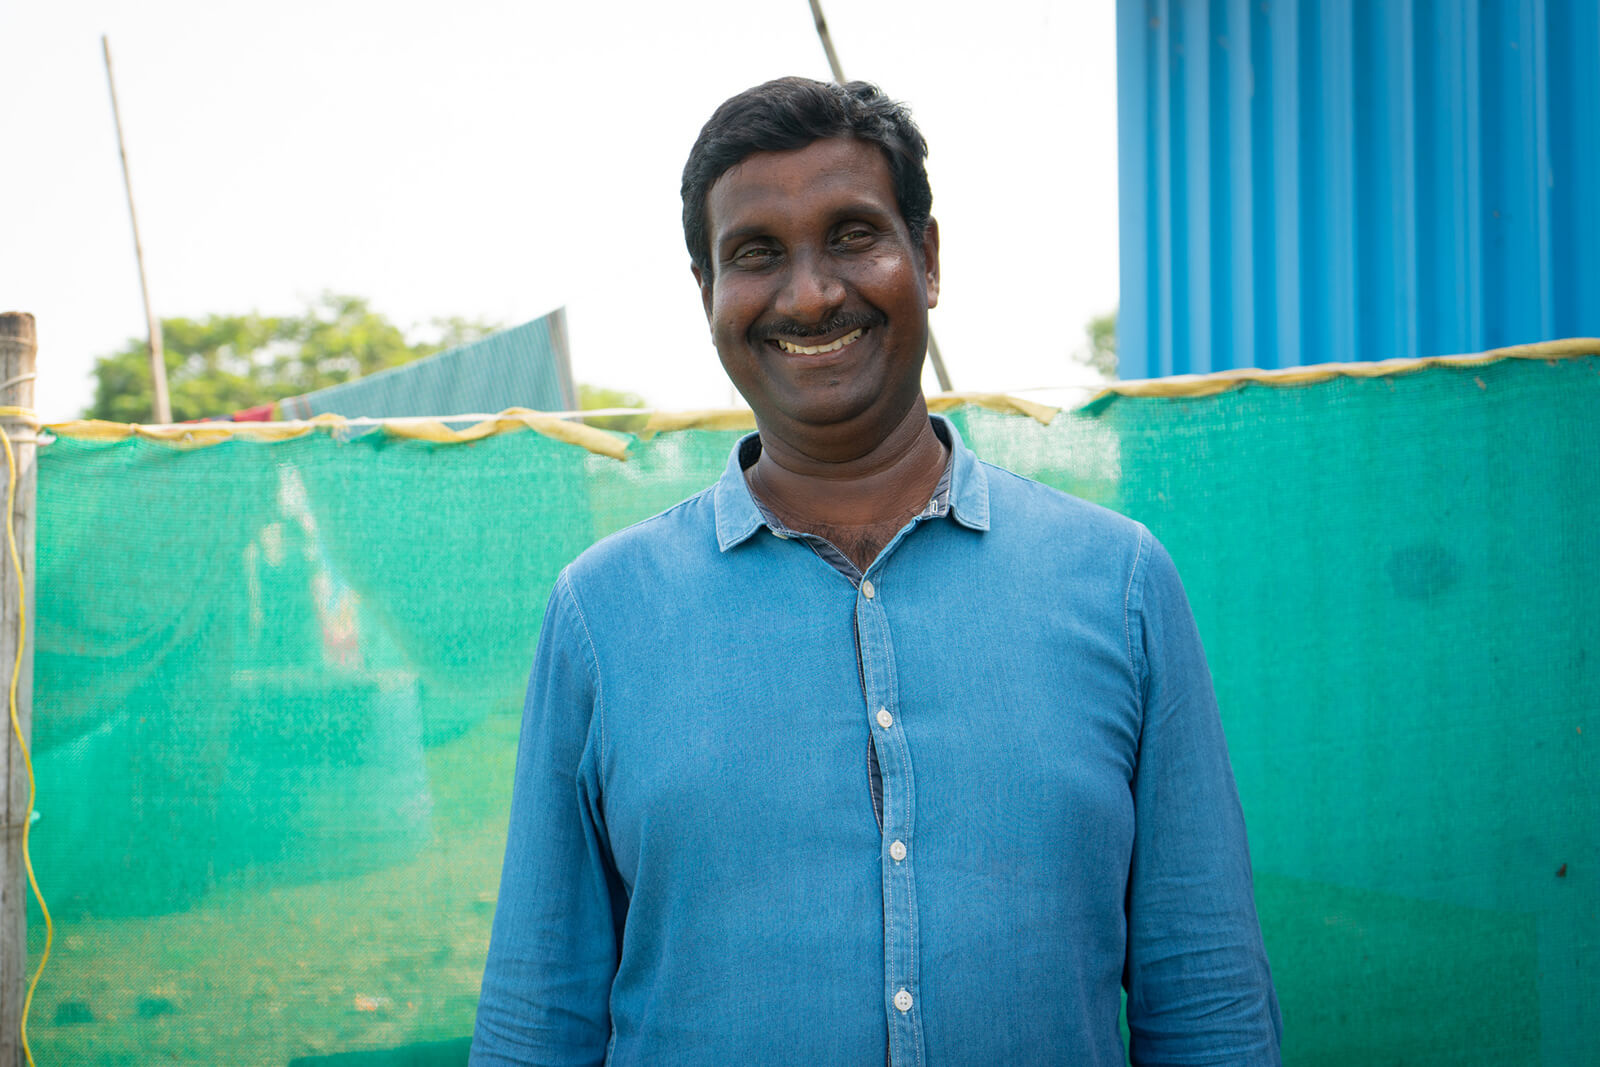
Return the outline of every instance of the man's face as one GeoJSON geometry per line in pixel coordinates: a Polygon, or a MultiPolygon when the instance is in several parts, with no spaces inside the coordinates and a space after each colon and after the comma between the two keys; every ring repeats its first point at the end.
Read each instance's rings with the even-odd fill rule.
{"type": "Polygon", "coordinates": [[[937,228],[931,220],[925,234],[910,234],[899,212],[889,166],[878,146],[852,139],[824,139],[793,151],[755,153],[722,175],[706,194],[711,272],[695,271],[714,341],[726,372],[755,412],[764,433],[785,434],[849,423],[868,435],[903,418],[918,395],[927,339],[927,310],[938,302],[937,228]]]}

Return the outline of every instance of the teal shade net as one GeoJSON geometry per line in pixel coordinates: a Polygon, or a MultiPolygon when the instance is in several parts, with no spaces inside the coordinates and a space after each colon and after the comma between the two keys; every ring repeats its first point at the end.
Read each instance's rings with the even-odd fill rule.
{"type": "MultiPolygon", "coordinates": [[[[558,570],[590,542],[701,489],[718,477],[738,432],[685,429],[627,442],[625,462],[525,430],[444,445],[383,430],[202,446],[61,436],[39,453],[33,861],[56,920],[56,943],[33,1004],[29,1034],[38,1063],[458,1063],[464,1061],[497,886],[521,702],[545,599],[558,570]]],[[[1163,540],[1181,568],[1207,647],[1251,839],[1259,912],[1284,1012],[1287,1064],[1572,1064],[1600,1062],[1600,720],[1600,356],[1494,362],[1280,386],[1249,384],[1212,396],[1114,397],[1042,422],[981,407],[957,408],[951,418],[980,456],[1139,518],[1163,540]]],[[[32,959],[44,948],[38,910],[28,922],[32,959]]]]}

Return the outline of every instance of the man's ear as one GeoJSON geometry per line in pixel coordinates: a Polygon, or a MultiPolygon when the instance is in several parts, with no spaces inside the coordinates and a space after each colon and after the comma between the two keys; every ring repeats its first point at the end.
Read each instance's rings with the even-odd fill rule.
{"type": "Polygon", "coordinates": [[[691,264],[691,271],[696,283],[700,290],[705,314],[709,323],[711,317],[713,292],[712,279],[709,273],[704,271],[698,266],[691,264]]]}
{"type": "Polygon", "coordinates": [[[929,217],[922,236],[922,251],[928,302],[927,306],[931,309],[937,306],[939,293],[939,242],[938,225],[936,219],[929,217]]]}

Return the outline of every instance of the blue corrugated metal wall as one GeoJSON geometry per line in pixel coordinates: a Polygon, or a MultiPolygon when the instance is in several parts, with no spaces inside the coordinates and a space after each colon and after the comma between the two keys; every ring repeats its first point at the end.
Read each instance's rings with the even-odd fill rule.
{"type": "Polygon", "coordinates": [[[1600,336],[1600,2],[1575,0],[1118,0],[1121,267],[1120,364],[1123,377],[1460,353],[1559,337],[1600,336]]]}

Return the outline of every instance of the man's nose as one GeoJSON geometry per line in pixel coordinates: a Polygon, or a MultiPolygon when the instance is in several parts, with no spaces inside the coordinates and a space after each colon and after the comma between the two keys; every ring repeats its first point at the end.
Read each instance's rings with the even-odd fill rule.
{"type": "Polygon", "coordinates": [[[809,252],[802,252],[791,255],[789,269],[779,296],[778,312],[786,317],[802,323],[817,323],[827,319],[842,306],[845,294],[845,287],[825,256],[809,252]]]}

